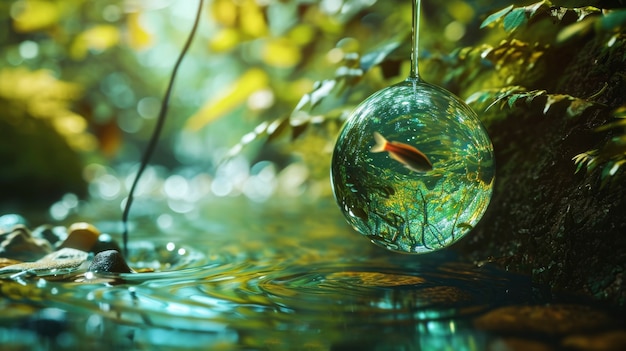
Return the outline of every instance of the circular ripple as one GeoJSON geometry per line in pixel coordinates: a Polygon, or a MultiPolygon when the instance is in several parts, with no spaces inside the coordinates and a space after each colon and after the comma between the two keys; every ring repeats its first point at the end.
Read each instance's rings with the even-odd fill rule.
{"type": "Polygon", "coordinates": [[[156,271],[163,271],[176,270],[201,265],[206,263],[205,255],[189,246],[179,244],[169,241],[162,242],[144,241],[135,241],[129,245],[129,255],[128,262],[130,266],[137,270],[156,271]]]}
{"type": "Polygon", "coordinates": [[[438,270],[410,271],[405,268],[384,266],[357,265],[353,266],[334,267],[324,266],[309,268],[301,267],[301,271],[294,273],[272,273],[249,283],[278,305],[291,310],[314,310],[321,311],[330,309],[377,314],[383,318],[390,318],[431,319],[447,318],[476,312],[485,309],[492,301],[497,300],[497,294],[505,289],[498,290],[496,286],[480,283],[476,280],[472,283],[471,274],[456,274],[438,270]]]}

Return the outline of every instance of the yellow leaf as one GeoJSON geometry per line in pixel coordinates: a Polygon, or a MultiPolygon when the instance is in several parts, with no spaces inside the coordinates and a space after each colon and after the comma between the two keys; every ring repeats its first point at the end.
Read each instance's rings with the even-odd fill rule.
{"type": "Polygon", "coordinates": [[[229,28],[225,28],[218,31],[211,39],[209,43],[209,47],[212,51],[217,52],[225,52],[230,50],[236,46],[239,42],[240,37],[239,32],[233,29],[229,28]]]}
{"type": "Polygon", "coordinates": [[[266,35],[268,30],[264,15],[260,7],[255,0],[247,0],[242,3],[240,13],[240,23],[241,31],[245,34],[254,37],[261,37],[266,35]]]}
{"type": "Polygon", "coordinates": [[[281,80],[274,82],[274,90],[281,100],[286,100],[295,105],[305,95],[311,92],[313,88],[315,82],[309,79],[305,78],[294,80],[281,80]]]}
{"type": "Polygon", "coordinates": [[[238,14],[238,10],[237,6],[234,1],[230,0],[216,0],[211,3],[211,11],[213,18],[218,24],[229,27],[234,27],[236,24],[238,14]]]}
{"type": "Polygon", "coordinates": [[[468,4],[464,1],[455,0],[446,3],[446,8],[449,14],[453,16],[455,20],[465,24],[469,23],[474,17],[475,13],[471,5],[468,4]]]}
{"type": "Polygon", "coordinates": [[[291,29],[288,35],[289,38],[293,43],[301,46],[310,43],[315,37],[315,31],[310,25],[306,24],[300,24],[291,29]]]}
{"type": "Polygon", "coordinates": [[[15,5],[12,9],[16,8],[13,18],[14,19],[13,26],[15,31],[25,33],[44,29],[56,23],[60,16],[60,10],[56,3],[48,1],[34,0],[28,0],[23,2],[22,6],[15,5]]]}
{"type": "Polygon", "coordinates": [[[293,66],[300,62],[301,56],[300,48],[289,40],[282,38],[277,38],[275,39],[268,39],[263,48],[262,53],[262,58],[265,63],[269,65],[281,68],[288,68],[293,66]]]}
{"type": "Polygon", "coordinates": [[[260,69],[256,68],[252,68],[246,72],[236,81],[229,86],[223,93],[212,100],[207,102],[198,112],[190,117],[185,126],[185,128],[193,131],[197,131],[204,126],[223,116],[246,101],[251,94],[267,87],[269,79],[266,73],[260,69]]]}
{"type": "Polygon", "coordinates": [[[70,106],[81,96],[81,88],[75,84],[57,80],[52,73],[46,70],[29,71],[23,68],[15,69],[0,69],[0,100],[4,99],[17,108],[21,107],[20,116],[39,119],[48,122],[50,126],[56,133],[64,138],[68,145],[78,151],[85,151],[94,149],[97,145],[95,137],[87,131],[88,122],[80,115],[70,110],[70,106]]]}
{"type": "Polygon", "coordinates": [[[127,20],[128,35],[129,45],[134,49],[139,50],[144,49],[150,46],[152,42],[152,37],[150,33],[143,27],[140,21],[140,13],[136,12],[128,13],[127,20]]]}
{"type": "Polygon", "coordinates": [[[112,25],[98,25],[81,33],[73,42],[70,49],[70,55],[73,59],[80,60],[85,58],[89,50],[95,50],[100,51],[105,50],[119,43],[120,34],[117,28],[112,25]]]}
{"type": "Polygon", "coordinates": [[[87,128],[87,123],[83,117],[77,114],[68,111],[68,112],[58,114],[53,121],[54,127],[58,130],[60,134],[79,134],[84,132],[87,128]]]}

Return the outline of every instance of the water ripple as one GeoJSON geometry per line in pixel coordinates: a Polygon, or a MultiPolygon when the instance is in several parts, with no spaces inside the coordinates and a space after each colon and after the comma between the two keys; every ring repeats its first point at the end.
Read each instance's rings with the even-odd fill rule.
{"type": "Polygon", "coordinates": [[[295,344],[313,350],[346,349],[370,349],[385,340],[394,340],[396,346],[406,345],[407,349],[425,343],[424,350],[440,342],[443,334],[449,349],[458,349],[453,345],[480,344],[477,333],[462,334],[460,330],[472,330],[468,323],[472,316],[500,304],[529,301],[533,292],[530,280],[493,269],[460,262],[449,252],[416,257],[389,253],[377,248],[351,231],[329,203],[317,203],[312,207],[291,208],[283,203],[261,210],[256,207],[247,208],[236,202],[222,205],[212,214],[224,219],[220,226],[211,225],[212,221],[199,219],[184,227],[184,218],[175,219],[180,235],[176,237],[147,228],[131,241],[129,265],[142,273],[81,275],[59,279],[33,277],[21,282],[0,281],[0,295],[14,301],[22,301],[60,308],[83,317],[77,323],[92,319],[106,324],[116,340],[126,340],[130,328],[136,332],[132,347],[148,349],[155,345],[168,349],[185,349],[184,343],[172,348],[170,337],[186,341],[190,348],[198,347],[203,339],[207,344],[234,345],[248,349],[292,349],[295,344]]]}

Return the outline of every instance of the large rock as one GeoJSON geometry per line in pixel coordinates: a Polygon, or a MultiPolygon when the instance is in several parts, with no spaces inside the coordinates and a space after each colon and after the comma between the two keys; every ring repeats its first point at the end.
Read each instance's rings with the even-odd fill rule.
{"type": "Polygon", "coordinates": [[[588,150],[597,148],[612,137],[611,133],[599,133],[594,130],[612,119],[611,111],[626,103],[626,81],[623,74],[626,46],[622,40],[609,50],[606,37],[595,37],[573,52],[562,52],[558,62],[552,62],[555,72],[544,79],[553,79],[551,91],[584,97],[600,92],[593,100],[607,106],[571,119],[563,110],[544,115],[541,110],[517,108],[503,121],[494,123],[488,128],[493,140],[496,157],[497,171],[494,195],[488,211],[473,233],[458,248],[476,261],[492,261],[509,270],[532,274],[535,281],[548,284],[557,292],[582,294],[622,306],[626,305],[626,253],[626,176],[622,168],[614,177],[614,181],[602,185],[600,171],[576,173],[573,157],[588,150]]]}

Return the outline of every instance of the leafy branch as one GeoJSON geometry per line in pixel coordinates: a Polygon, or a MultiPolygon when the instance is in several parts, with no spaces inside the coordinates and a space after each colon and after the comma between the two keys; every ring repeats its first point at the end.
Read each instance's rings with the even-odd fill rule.
{"type": "Polygon", "coordinates": [[[529,91],[525,88],[521,86],[508,86],[497,89],[489,89],[476,92],[466,99],[467,104],[485,104],[491,101],[491,103],[486,107],[485,111],[497,105],[502,109],[505,107],[512,108],[518,107],[524,105],[528,107],[539,108],[545,116],[556,109],[560,111],[564,108],[567,117],[576,117],[581,115],[590,108],[605,108],[605,105],[586,99],[576,97],[566,94],[551,94],[544,90],[533,90],[529,91]]]}
{"type": "MultiPolygon", "coordinates": [[[[440,84],[462,96],[469,96],[465,101],[485,110],[492,110],[491,116],[483,118],[484,122],[498,118],[506,118],[511,113],[497,113],[506,109],[511,110],[520,108],[531,109],[547,116],[581,117],[597,110],[608,110],[608,106],[598,101],[598,97],[612,90],[607,88],[609,81],[595,94],[585,97],[571,95],[553,91],[554,76],[550,76],[549,66],[561,59],[562,49],[574,50],[581,43],[570,39],[581,38],[581,34],[594,31],[596,35],[611,36],[606,48],[615,48],[621,45],[623,36],[620,32],[626,22],[626,10],[603,10],[592,6],[571,8],[556,6],[550,1],[545,0],[526,6],[512,5],[486,17],[480,27],[492,29],[500,25],[509,36],[505,39],[498,33],[486,37],[486,41],[477,45],[459,48],[446,55],[426,54],[421,61],[422,71],[427,73],[427,79],[440,84]],[[545,25],[550,21],[560,25],[552,27],[537,25],[539,21],[545,25]]],[[[349,114],[358,101],[354,100],[376,89],[376,85],[385,86],[383,80],[389,78],[388,72],[399,72],[407,56],[395,56],[405,48],[407,32],[374,46],[363,56],[356,51],[343,51],[343,58],[338,64],[333,78],[317,81],[312,90],[302,96],[293,110],[272,120],[262,122],[242,139],[230,152],[229,157],[239,153],[245,145],[262,138],[271,143],[283,136],[288,136],[291,141],[298,139],[312,126],[317,130],[326,126],[326,131],[334,130],[349,114]]],[[[623,142],[618,137],[597,151],[591,150],[578,156],[575,161],[579,169],[585,165],[613,160],[605,174],[614,175],[623,162],[603,150],[619,150],[623,142]]]]}
{"type": "Polygon", "coordinates": [[[312,90],[301,97],[291,113],[279,117],[271,121],[265,121],[259,124],[250,132],[244,135],[239,142],[227,152],[224,159],[229,159],[240,153],[245,146],[262,138],[267,138],[265,142],[272,142],[287,134],[292,142],[298,138],[312,125],[318,126],[329,123],[340,125],[347,117],[354,107],[348,100],[351,91],[360,81],[366,73],[383,62],[398,49],[401,44],[401,40],[395,40],[383,43],[373,50],[361,56],[355,52],[345,52],[333,79],[327,79],[315,82],[312,90]]]}
{"type": "Polygon", "coordinates": [[[430,65],[434,65],[433,69],[443,72],[442,83],[447,84],[454,82],[474,82],[474,84],[489,85],[495,84],[494,80],[510,85],[519,83],[523,81],[528,84],[538,75],[542,72],[541,67],[542,59],[549,50],[549,46],[537,43],[533,44],[516,39],[505,39],[495,45],[485,44],[457,49],[445,57],[434,57],[427,62],[430,65]]]}
{"type": "Polygon", "coordinates": [[[528,23],[531,19],[535,20],[543,18],[549,18],[558,22],[562,21],[566,18],[574,17],[576,22],[580,22],[589,16],[597,15],[601,14],[601,10],[595,7],[590,6],[574,8],[568,8],[554,5],[548,0],[544,0],[527,6],[516,7],[512,5],[490,15],[482,23],[480,28],[490,27],[501,24],[506,32],[511,33],[517,30],[528,23]]]}

